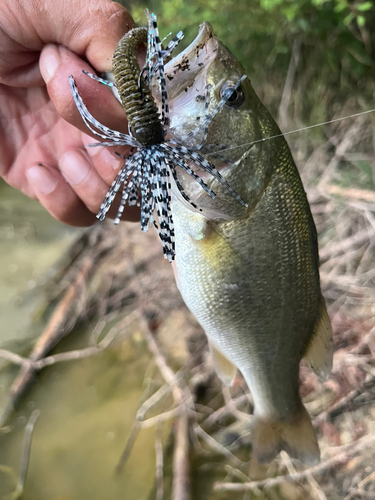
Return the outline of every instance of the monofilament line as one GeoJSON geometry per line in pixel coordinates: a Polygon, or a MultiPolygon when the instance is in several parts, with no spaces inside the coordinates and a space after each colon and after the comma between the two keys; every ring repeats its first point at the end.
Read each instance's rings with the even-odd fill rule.
{"type": "Polygon", "coordinates": [[[212,153],[217,153],[225,151],[237,149],[246,146],[251,146],[255,144],[267,141],[276,138],[315,128],[329,124],[360,116],[368,114],[375,112],[375,108],[370,110],[369,110],[342,117],[323,122],[316,124],[297,129],[278,134],[253,141],[239,145],[231,147],[221,149],[217,151],[213,151],[212,153]]]}

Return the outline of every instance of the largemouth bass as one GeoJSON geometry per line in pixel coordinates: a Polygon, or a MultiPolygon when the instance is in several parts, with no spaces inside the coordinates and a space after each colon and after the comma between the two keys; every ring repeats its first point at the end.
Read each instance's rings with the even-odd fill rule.
{"type": "MultiPolygon", "coordinates": [[[[332,330],[319,282],[317,234],[304,189],[287,143],[282,136],[269,140],[264,139],[279,135],[280,131],[269,113],[258,99],[247,78],[209,125],[204,150],[222,152],[232,163],[222,163],[221,175],[248,205],[243,207],[216,179],[207,179],[207,184],[218,196],[211,199],[194,181],[182,173],[177,175],[184,189],[201,211],[195,211],[181,197],[177,189],[171,206],[175,228],[176,258],[175,262],[177,283],[184,300],[205,331],[214,359],[217,372],[225,384],[231,385],[238,367],[245,379],[254,400],[252,431],[253,454],[262,462],[271,461],[282,449],[307,463],[319,461],[319,449],[312,424],[299,395],[299,363],[304,356],[322,380],[329,376],[332,364],[332,330]]],[[[239,62],[218,40],[209,24],[203,23],[195,42],[165,66],[170,109],[171,131],[179,137],[187,135],[205,115],[205,92],[209,91],[209,111],[216,106],[226,89],[240,80],[245,73],[239,62]]],[[[202,140],[191,134],[187,147],[202,140]]]]}
{"type": "MultiPolygon", "coordinates": [[[[300,360],[304,356],[321,379],[328,378],[332,363],[332,331],[319,283],[317,234],[302,183],[286,142],[272,118],[257,97],[239,62],[218,40],[209,24],[202,24],[196,41],[164,67],[164,57],[169,56],[179,39],[179,33],[164,52],[161,47],[155,16],[149,17],[147,78],[135,62],[138,43],[147,40],[147,31],[144,27],[129,32],[120,42],[113,59],[115,86],[128,117],[131,135],[111,130],[96,121],[84,105],[73,78],[70,82],[72,93],[82,117],[92,132],[105,140],[102,145],[129,145],[139,150],[129,156],[112,185],[97,216],[104,218],[117,192],[123,185],[121,202],[116,221],[120,219],[125,204],[139,204],[141,208],[141,226],[144,231],[155,222],[163,243],[165,257],[175,261],[176,279],[183,298],[206,332],[218,374],[226,385],[231,385],[238,367],[246,381],[254,399],[252,430],[253,454],[259,461],[270,461],[283,449],[309,464],[319,460],[319,447],[308,415],[301,401],[298,381],[300,360]],[[161,120],[154,105],[152,94],[159,97],[161,120]]],[[[95,79],[108,85],[113,84],[90,74],[95,79]]]]}

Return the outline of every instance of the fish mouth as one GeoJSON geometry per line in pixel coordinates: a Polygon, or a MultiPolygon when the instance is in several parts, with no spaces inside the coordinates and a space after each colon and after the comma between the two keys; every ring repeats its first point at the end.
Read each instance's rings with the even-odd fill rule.
{"type": "Polygon", "coordinates": [[[210,23],[204,21],[199,27],[198,33],[196,37],[186,49],[176,56],[170,61],[165,65],[165,73],[171,73],[171,69],[177,66],[183,67],[185,63],[189,64],[189,62],[194,54],[199,59],[201,51],[207,43],[214,35],[213,29],[210,23]]]}
{"type": "Polygon", "coordinates": [[[165,75],[167,79],[168,95],[171,100],[178,95],[193,83],[197,75],[210,65],[216,56],[218,45],[218,41],[213,31],[212,27],[208,22],[204,22],[199,26],[199,30],[196,37],[187,48],[175,57],[165,65],[165,75]]]}
{"type": "MultiPolygon", "coordinates": [[[[229,73],[233,72],[233,64],[229,55],[214,33],[212,26],[205,21],[199,27],[198,34],[188,47],[165,65],[165,78],[167,89],[170,121],[166,141],[173,139],[182,144],[190,151],[198,151],[212,163],[216,170],[227,176],[236,165],[227,156],[214,155],[210,153],[220,153],[221,148],[226,146],[215,141],[211,144],[206,141],[215,138],[215,123],[212,129],[211,137],[205,135],[204,120],[208,114],[209,110],[214,109],[219,96],[215,92],[216,87],[219,88],[226,75],[225,66],[229,66],[229,73]]],[[[200,168],[196,162],[191,161],[188,165],[209,187],[217,196],[211,199],[198,183],[187,173],[180,169],[176,172],[178,180],[187,195],[199,209],[200,214],[211,220],[233,220],[243,215],[245,209],[232,194],[215,179],[209,171],[200,168]]],[[[191,211],[196,211],[181,195],[177,186],[173,186],[172,191],[177,199],[187,208],[191,211]]],[[[155,85],[154,90],[160,107],[161,96],[159,88],[155,85]]],[[[221,126],[218,120],[216,127],[221,126]]]]}

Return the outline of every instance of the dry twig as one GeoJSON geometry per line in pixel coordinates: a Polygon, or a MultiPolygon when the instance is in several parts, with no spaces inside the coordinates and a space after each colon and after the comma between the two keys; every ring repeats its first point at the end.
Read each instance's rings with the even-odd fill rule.
{"type": "MultiPolygon", "coordinates": [[[[69,285],[62,298],[47,324],[43,333],[39,338],[28,360],[34,362],[39,360],[57,344],[71,329],[75,323],[78,316],[76,307],[88,276],[93,270],[93,258],[89,255],[84,261],[72,284],[69,285]]],[[[35,374],[36,368],[35,364],[23,362],[21,371],[12,385],[10,390],[9,401],[3,414],[0,419],[0,426],[4,425],[8,417],[12,413],[17,402],[33,379],[35,374]]]]}
{"type": "Polygon", "coordinates": [[[190,500],[191,496],[190,479],[189,447],[189,413],[181,407],[181,411],[176,423],[175,436],[175,443],[173,461],[173,500],[190,500]]]}
{"type": "Polygon", "coordinates": [[[278,112],[278,120],[279,126],[281,130],[286,130],[288,123],[288,116],[287,112],[291,96],[296,72],[298,65],[300,54],[302,41],[303,40],[299,37],[294,40],[292,51],[291,58],[289,65],[288,71],[278,112]]]}
{"type": "Polygon", "coordinates": [[[20,471],[19,478],[17,486],[17,491],[21,497],[23,491],[27,473],[29,462],[31,446],[31,442],[34,429],[37,419],[39,418],[40,412],[39,410],[34,410],[31,415],[27,423],[23,440],[21,460],[20,471]]]}
{"type": "Polygon", "coordinates": [[[354,400],[365,392],[367,388],[369,388],[373,386],[375,382],[375,375],[367,380],[364,385],[351,391],[347,394],[339,399],[338,401],[325,411],[321,413],[314,419],[314,424],[328,419],[333,419],[349,409],[354,400]]]}
{"type": "Polygon", "coordinates": [[[163,480],[164,480],[163,473],[164,463],[163,456],[162,433],[162,424],[158,424],[156,427],[155,451],[156,461],[156,500],[163,500],[164,491],[164,487],[163,480]]]}
{"type": "Polygon", "coordinates": [[[286,481],[298,482],[307,480],[308,475],[315,476],[320,476],[328,470],[334,468],[343,463],[346,463],[350,458],[352,456],[362,451],[366,448],[372,446],[375,442],[375,435],[366,435],[355,443],[346,446],[338,447],[337,453],[319,464],[303,471],[287,475],[281,475],[274,478],[269,478],[259,481],[253,481],[246,483],[223,483],[219,482],[214,484],[214,491],[246,491],[246,490],[270,488],[281,484],[286,481]]]}
{"type": "Polygon", "coordinates": [[[352,492],[351,492],[343,499],[346,500],[351,500],[356,494],[360,492],[362,487],[369,482],[375,479],[375,471],[370,474],[357,485],[352,492]]]}

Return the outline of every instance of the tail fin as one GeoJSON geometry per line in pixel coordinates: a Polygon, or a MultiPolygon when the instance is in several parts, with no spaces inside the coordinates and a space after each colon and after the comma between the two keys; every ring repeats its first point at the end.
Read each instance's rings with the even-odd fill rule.
{"type": "Polygon", "coordinates": [[[318,443],[308,414],[301,402],[301,407],[293,420],[286,422],[270,420],[259,417],[255,414],[252,423],[252,439],[253,453],[259,462],[263,463],[267,463],[274,459],[281,450],[287,451],[290,456],[302,460],[305,464],[312,465],[318,463],[320,458],[320,453],[318,443]]]}

